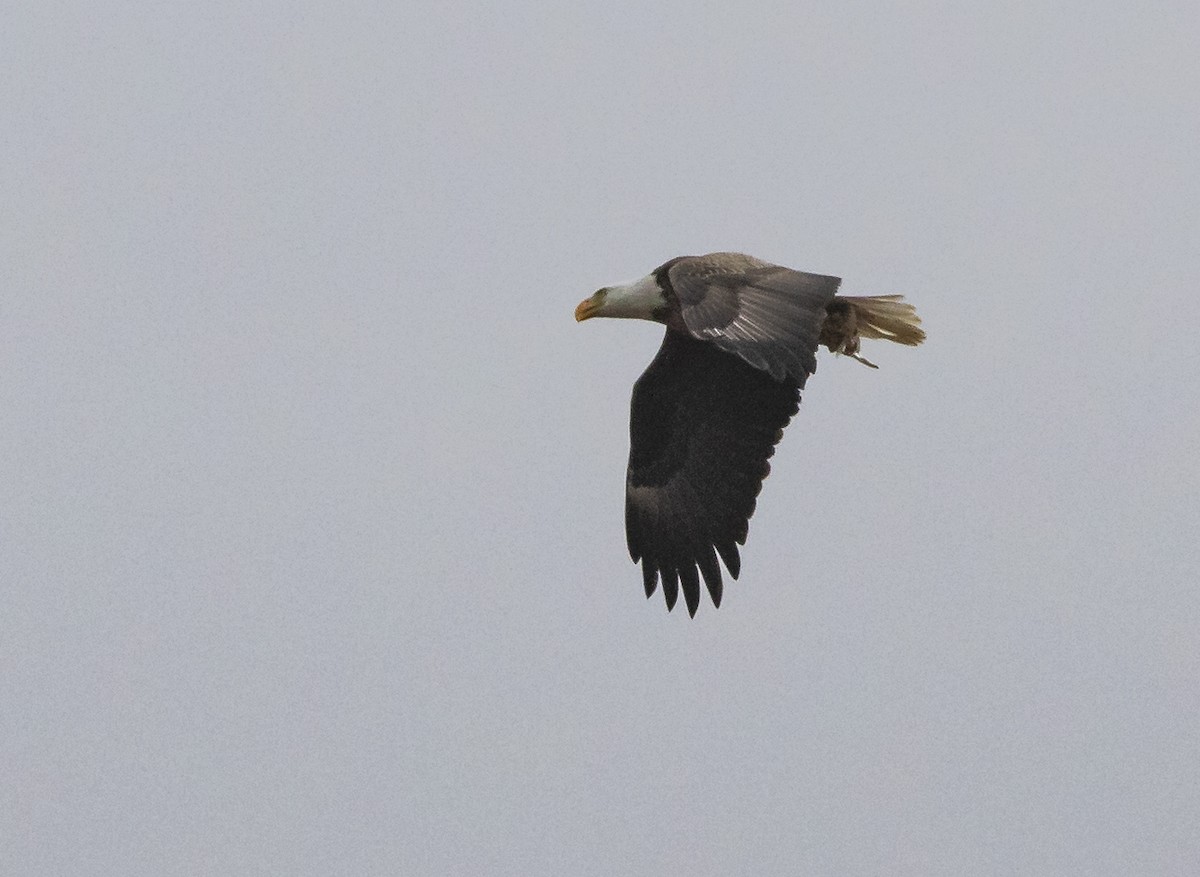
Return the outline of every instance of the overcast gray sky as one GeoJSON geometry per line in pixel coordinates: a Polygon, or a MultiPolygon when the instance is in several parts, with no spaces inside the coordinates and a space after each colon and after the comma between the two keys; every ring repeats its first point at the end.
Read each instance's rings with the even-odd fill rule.
{"type": "Polygon", "coordinates": [[[0,188],[0,581],[0,872],[7,874],[885,874],[1190,875],[1200,872],[1200,117],[1200,13],[1195,3],[915,4],[643,4],[583,4],[25,3],[10,6],[0,33],[0,188]],[[626,321],[573,322],[573,306],[600,286],[641,276],[669,257],[724,248],[843,278],[847,294],[905,293],[925,318],[925,347],[867,346],[879,372],[824,355],[764,487],[737,583],[693,620],[643,596],[622,525],[629,389],[660,344],[660,327],[626,321]]]}

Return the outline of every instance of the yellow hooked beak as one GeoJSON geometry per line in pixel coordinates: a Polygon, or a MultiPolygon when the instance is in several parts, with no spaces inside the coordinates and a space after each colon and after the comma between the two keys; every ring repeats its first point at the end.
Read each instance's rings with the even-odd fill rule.
{"type": "Polygon", "coordinates": [[[592,296],[579,303],[574,313],[576,321],[582,321],[597,315],[597,313],[600,309],[604,300],[606,291],[600,290],[592,296]]]}

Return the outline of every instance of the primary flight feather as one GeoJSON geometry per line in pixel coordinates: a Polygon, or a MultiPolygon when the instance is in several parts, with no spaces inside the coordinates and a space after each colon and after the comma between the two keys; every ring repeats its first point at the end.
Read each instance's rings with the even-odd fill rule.
{"type": "Polygon", "coordinates": [[[720,605],[723,586],[718,556],[734,580],[740,572],[740,551],[775,446],[798,408],[801,390],[815,369],[818,344],[874,367],[859,354],[859,338],[880,338],[917,346],[926,338],[914,309],[897,295],[862,297],[836,296],[840,278],[795,271],[736,252],[674,258],[636,282],[601,289],[576,307],[575,318],[612,317],[647,319],[667,325],[660,352],[635,384],[632,397],[625,511],[627,543],[633,561],[641,563],[646,596],[652,596],[660,579],[668,609],[673,609],[681,589],[690,615],[696,614],[702,579],[716,607],[720,605]]]}

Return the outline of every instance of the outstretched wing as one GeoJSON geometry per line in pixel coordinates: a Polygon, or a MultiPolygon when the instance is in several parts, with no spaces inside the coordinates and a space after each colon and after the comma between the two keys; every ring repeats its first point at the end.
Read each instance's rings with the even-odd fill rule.
{"type": "Polygon", "coordinates": [[[660,575],[668,608],[673,608],[681,584],[689,614],[694,616],[699,602],[699,571],[716,606],[721,605],[722,583],[718,554],[735,580],[741,567],[737,544],[744,544],[761,485],[770,470],[768,460],[799,403],[799,383],[791,378],[779,380],[716,346],[668,329],[659,353],[635,385],[631,405],[631,446],[626,489],[626,528],[629,551],[634,562],[641,562],[647,597],[655,591],[660,575]]]}
{"type": "Polygon", "coordinates": [[[838,289],[840,278],[797,271],[738,254],[722,253],[676,261],[665,266],[666,280],[678,300],[684,328],[695,338],[709,341],[779,380],[790,377],[801,387],[816,368],[816,350],[827,307],[838,289]]]}

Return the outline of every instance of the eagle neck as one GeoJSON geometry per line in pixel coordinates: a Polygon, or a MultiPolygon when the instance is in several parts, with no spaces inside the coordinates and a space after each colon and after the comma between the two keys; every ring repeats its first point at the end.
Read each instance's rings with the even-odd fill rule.
{"type": "Polygon", "coordinates": [[[656,320],[663,323],[670,329],[677,332],[690,335],[682,318],[682,309],[677,295],[670,278],[670,269],[683,257],[678,257],[665,263],[653,272],[654,279],[661,290],[666,301],[666,305],[654,314],[656,320]]]}

